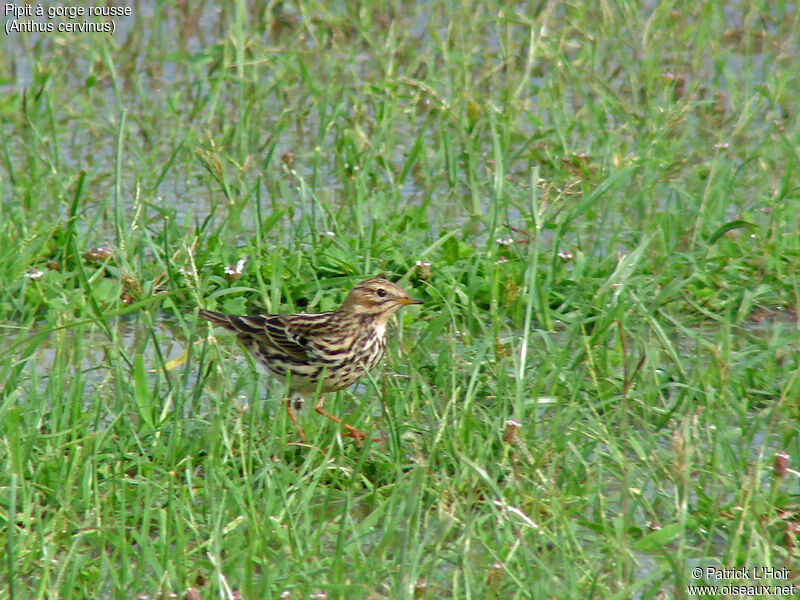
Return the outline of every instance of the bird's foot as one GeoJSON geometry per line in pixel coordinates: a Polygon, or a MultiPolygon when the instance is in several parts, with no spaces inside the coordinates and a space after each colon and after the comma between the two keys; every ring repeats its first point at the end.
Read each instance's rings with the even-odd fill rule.
{"type": "MultiPolygon", "coordinates": [[[[346,431],[344,437],[354,438],[358,446],[361,447],[362,440],[367,439],[368,435],[354,427],[350,425],[346,424],[342,424],[346,431]]],[[[380,437],[372,438],[371,437],[371,441],[376,442],[385,442],[386,440],[385,436],[381,433],[380,437]]]]}

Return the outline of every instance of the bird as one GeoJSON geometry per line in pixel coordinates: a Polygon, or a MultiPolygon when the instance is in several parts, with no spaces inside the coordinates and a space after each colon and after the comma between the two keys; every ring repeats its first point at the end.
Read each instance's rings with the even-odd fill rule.
{"type": "Polygon", "coordinates": [[[311,396],[318,394],[315,412],[343,426],[347,437],[354,438],[358,444],[368,436],[325,410],[323,406],[325,394],[345,389],[354,384],[379,363],[386,349],[386,331],[388,321],[401,307],[423,303],[412,298],[398,285],[380,276],[363,280],[351,289],[338,309],[319,313],[265,314],[237,316],[204,309],[199,309],[198,316],[234,332],[241,345],[274,376],[288,381],[290,394],[286,400],[286,411],[301,441],[305,442],[305,435],[292,410],[292,395],[311,396]]]}

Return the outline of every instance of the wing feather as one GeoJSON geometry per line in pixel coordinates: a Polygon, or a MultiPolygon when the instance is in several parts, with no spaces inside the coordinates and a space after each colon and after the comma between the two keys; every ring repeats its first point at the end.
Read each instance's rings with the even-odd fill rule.
{"type": "Polygon", "coordinates": [[[256,344],[265,355],[278,355],[298,364],[303,364],[313,360],[318,360],[318,353],[311,340],[327,330],[334,312],[307,314],[294,314],[290,315],[268,314],[245,316],[227,315],[212,311],[201,310],[199,315],[215,324],[236,332],[241,341],[247,346],[256,344]]]}

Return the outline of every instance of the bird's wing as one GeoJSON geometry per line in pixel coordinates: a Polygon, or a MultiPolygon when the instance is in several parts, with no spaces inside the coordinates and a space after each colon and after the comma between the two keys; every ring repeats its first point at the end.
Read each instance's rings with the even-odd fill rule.
{"type": "Polygon", "coordinates": [[[301,336],[290,326],[283,315],[254,315],[252,316],[228,316],[230,321],[241,338],[251,339],[270,354],[284,355],[297,361],[308,361],[308,354],[306,350],[305,338],[301,336]]]}
{"type": "Polygon", "coordinates": [[[241,336],[253,339],[261,346],[266,346],[270,353],[282,354],[299,362],[305,362],[316,359],[316,352],[309,340],[327,329],[331,313],[316,313],[312,314],[297,314],[285,315],[269,314],[252,316],[228,317],[230,322],[241,336]]]}
{"type": "Polygon", "coordinates": [[[243,340],[253,341],[270,354],[283,355],[287,358],[303,363],[317,358],[317,352],[310,340],[327,332],[333,312],[303,314],[268,314],[245,316],[228,315],[212,311],[201,310],[199,315],[215,324],[236,332],[243,340]]]}

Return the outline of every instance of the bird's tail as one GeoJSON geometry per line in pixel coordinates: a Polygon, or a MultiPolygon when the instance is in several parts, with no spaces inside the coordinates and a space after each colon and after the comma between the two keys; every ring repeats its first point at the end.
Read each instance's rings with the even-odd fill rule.
{"type": "Polygon", "coordinates": [[[224,327],[231,330],[236,330],[235,326],[231,322],[229,316],[219,312],[200,309],[198,313],[198,316],[209,321],[214,324],[224,327]]]}

